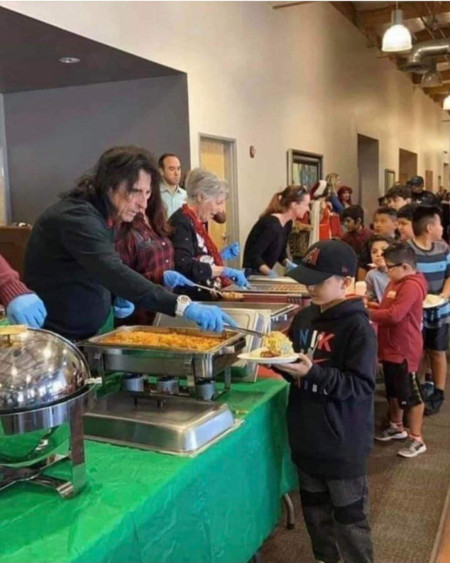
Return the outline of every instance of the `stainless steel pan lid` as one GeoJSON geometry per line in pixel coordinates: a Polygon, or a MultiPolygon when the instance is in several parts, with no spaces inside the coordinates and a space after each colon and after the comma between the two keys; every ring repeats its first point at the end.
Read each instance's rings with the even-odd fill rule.
{"type": "Polygon", "coordinates": [[[14,335],[0,335],[0,412],[29,409],[39,408],[66,398],[75,393],[85,386],[89,375],[89,371],[85,358],[74,344],[60,336],[45,330],[26,329],[14,335]]]}

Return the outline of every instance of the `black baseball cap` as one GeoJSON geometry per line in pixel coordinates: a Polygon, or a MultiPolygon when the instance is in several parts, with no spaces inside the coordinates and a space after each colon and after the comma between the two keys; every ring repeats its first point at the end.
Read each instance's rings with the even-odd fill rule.
{"type": "Polygon", "coordinates": [[[357,255],[351,246],[346,243],[339,240],[328,240],[315,243],[308,249],[307,253],[298,267],[285,274],[296,281],[305,285],[316,285],[333,276],[352,277],[356,276],[357,264],[357,255]]]}
{"type": "Polygon", "coordinates": [[[416,175],[410,179],[408,183],[412,186],[421,186],[424,184],[424,180],[423,177],[416,175]]]}

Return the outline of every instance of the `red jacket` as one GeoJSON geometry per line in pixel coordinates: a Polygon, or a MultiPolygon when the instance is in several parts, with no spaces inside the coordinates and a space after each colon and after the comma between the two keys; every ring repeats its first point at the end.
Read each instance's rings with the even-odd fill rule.
{"type": "Polygon", "coordinates": [[[0,255],[0,304],[6,307],[12,299],[26,293],[32,293],[20,280],[17,272],[11,268],[6,260],[0,255]]]}
{"type": "Polygon", "coordinates": [[[423,350],[422,330],[423,302],[427,293],[427,284],[423,274],[417,273],[405,277],[397,282],[389,282],[380,305],[379,309],[369,310],[370,319],[378,324],[378,355],[380,360],[396,363],[401,363],[406,359],[409,371],[417,371],[423,350]]]}

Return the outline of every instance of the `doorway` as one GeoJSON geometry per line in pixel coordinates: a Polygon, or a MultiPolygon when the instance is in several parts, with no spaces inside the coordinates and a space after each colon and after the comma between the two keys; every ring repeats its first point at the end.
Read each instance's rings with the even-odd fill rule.
{"type": "Polygon", "coordinates": [[[417,174],[417,164],[418,156],[416,153],[403,149],[399,149],[399,179],[401,184],[405,184],[413,176],[417,174]]]}
{"type": "Polygon", "coordinates": [[[365,212],[365,220],[366,224],[370,224],[373,213],[378,206],[379,190],[379,140],[358,134],[358,161],[359,183],[359,190],[358,199],[365,212]]]}
{"type": "MultiPolygon", "coordinates": [[[[214,173],[220,178],[224,179],[228,182],[230,191],[226,204],[226,220],[223,224],[212,221],[208,224],[209,233],[220,251],[226,245],[239,240],[238,203],[236,172],[236,141],[232,139],[200,134],[200,166],[214,173]]],[[[230,265],[238,266],[238,259],[232,261],[228,261],[230,265]]]]}

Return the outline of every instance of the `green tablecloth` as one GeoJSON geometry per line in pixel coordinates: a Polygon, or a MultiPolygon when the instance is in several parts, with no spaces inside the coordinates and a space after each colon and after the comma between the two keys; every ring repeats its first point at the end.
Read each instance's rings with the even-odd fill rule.
{"type": "Polygon", "coordinates": [[[282,381],[266,379],[253,384],[235,384],[226,402],[246,420],[238,429],[201,454],[193,458],[172,456],[147,451],[86,441],[86,451],[89,485],[83,493],[71,500],[62,500],[55,492],[30,484],[16,485],[0,494],[0,562],[74,562],[231,563],[248,561],[274,527],[280,515],[281,494],[296,487],[295,473],[289,458],[284,414],[288,386],[282,381]]]}

